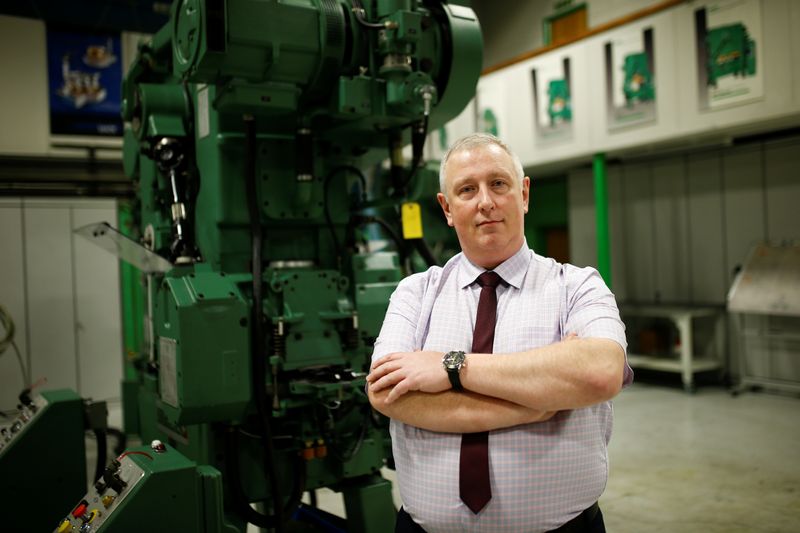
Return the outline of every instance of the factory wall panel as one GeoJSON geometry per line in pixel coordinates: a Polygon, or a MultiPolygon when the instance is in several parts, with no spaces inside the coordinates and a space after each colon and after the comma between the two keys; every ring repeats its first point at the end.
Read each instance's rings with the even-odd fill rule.
{"type": "Polygon", "coordinates": [[[626,224],[624,228],[625,250],[624,257],[627,267],[628,301],[652,301],[655,291],[655,276],[658,266],[655,261],[653,214],[653,200],[650,167],[644,164],[626,165],[623,169],[623,179],[622,202],[626,224]]]}
{"type": "Polygon", "coordinates": [[[688,187],[686,175],[686,160],[682,157],[657,160],[653,162],[652,171],[654,198],[653,211],[655,234],[655,262],[658,266],[656,278],[656,291],[657,301],[668,303],[685,303],[690,301],[689,278],[691,261],[689,252],[690,234],[688,211],[688,187]]]}
{"type": "MultiPolygon", "coordinates": [[[[580,267],[589,266],[597,268],[596,213],[594,198],[594,183],[591,169],[576,169],[568,174],[567,179],[569,203],[568,220],[570,251],[570,263],[580,267]]],[[[630,299],[630,264],[624,260],[627,248],[624,194],[623,166],[617,165],[610,165],[607,170],[607,186],[609,202],[609,236],[611,243],[612,290],[618,300],[623,301],[630,299]]]]}
{"type": "MultiPolygon", "coordinates": [[[[0,303],[5,309],[14,324],[15,333],[13,340],[19,350],[23,365],[29,367],[26,317],[24,253],[22,234],[22,206],[19,200],[0,199],[0,303]]],[[[10,410],[18,403],[17,396],[24,386],[24,381],[18,360],[12,345],[0,356],[0,410],[10,410]]],[[[0,327],[0,337],[5,338],[8,333],[0,327]]]]}
{"type": "Polygon", "coordinates": [[[767,145],[764,152],[764,159],[766,194],[767,229],[766,236],[769,241],[776,244],[786,241],[800,241],[800,217],[798,213],[800,202],[800,181],[798,169],[800,169],[800,140],[796,139],[792,142],[780,142],[767,145]]]}
{"type": "Polygon", "coordinates": [[[578,266],[597,266],[597,251],[595,215],[592,175],[590,170],[581,169],[570,173],[567,180],[569,203],[568,224],[569,230],[570,262],[578,266]]]}
{"type": "MultiPolygon", "coordinates": [[[[116,220],[116,201],[103,199],[1,199],[0,204],[0,281],[0,302],[12,315],[17,331],[15,340],[29,368],[32,380],[47,378],[43,388],[71,388],[83,396],[103,400],[120,398],[119,384],[121,377],[121,334],[118,263],[113,256],[73,235],[72,230],[87,223],[116,220]]],[[[22,388],[22,380],[15,354],[10,350],[0,358],[0,409],[10,409],[16,405],[16,396],[22,388]]]]}
{"type": "Polygon", "coordinates": [[[733,281],[735,269],[743,263],[752,247],[766,239],[765,208],[766,191],[764,185],[763,162],[763,149],[761,144],[727,151],[723,156],[724,197],[726,258],[726,284],[729,288],[733,281]]]}
{"type": "Polygon", "coordinates": [[[725,279],[725,246],[723,230],[723,205],[721,191],[722,182],[721,169],[721,153],[715,150],[701,154],[689,156],[687,161],[690,259],[690,298],[692,303],[699,304],[723,302],[728,288],[725,279]]]}
{"type": "MultiPolygon", "coordinates": [[[[619,301],[628,299],[629,289],[629,264],[623,260],[626,248],[625,225],[623,193],[624,185],[622,167],[618,165],[610,165],[607,169],[607,192],[609,200],[609,233],[611,244],[611,256],[612,290],[619,301]]],[[[594,230],[594,226],[586,229],[590,231],[594,230]]]]}
{"type": "Polygon", "coordinates": [[[77,391],[80,383],[76,365],[75,300],[73,277],[73,254],[70,231],[70,208],[64,204],[46,204],[38,201],[24,206],[24,230],[28,313],[27,317],[30,334],[31,377],[34,382],[44,377],[47,381],[46,388],[70,388],[77,391]]]}
{"type": "MultiPolygon", "coordinates": [[[[611,230],[613,290],[621,302],[724,304],[734,270],[745,258],[752,244],[765,239],[775,243],[800,240],[797,207],[800,203],[800,184],[796,170],[800,165],[800,138],[796,138],[675,156],[609,166],[609,214],[611,230]],[[621,175],[620,186],[615,186],[614,174],[621,175]]],[[[569,225],[572,260],[575,264],[597,266],[592,171],[583,167],[568,174],[570,204],[569,225]]]]}

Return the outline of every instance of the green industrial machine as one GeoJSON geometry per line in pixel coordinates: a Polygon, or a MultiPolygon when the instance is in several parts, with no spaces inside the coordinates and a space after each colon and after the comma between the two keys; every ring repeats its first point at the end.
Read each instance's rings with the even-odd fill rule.
{"type": "Polygon", "coordinates": [[[708,85],[716,87],[719,79],[725,76],[732,75],[743,77],[755,75],[756,69],[756,55],[755,42],[750,38],[746,28],[742,22],[713,28],[708,30],[705,40],[707,56],[708,85]]]}
{"type": "Polygon", "coordinates": [[[157,441],[150,446],[136,447],[125,452],[111,462],[101,477],[83,497],[70,503],[66,516],[62,513],[55,529],[56,533],[111,531],[115,533],[162,532],[176,532],[183,531],[197,533],[235,531],[224,527],[224,515],[222,505],[222,481],[220,472],[212,467],[197,464],[163,443],[157,441]]]}
{"type": "Polygon", "coordinates": [[[653,77],[648,62],[648,55],[644,52],[630,54],[625,56],[623,65],[624,75],[623,90],[625,97],[627,107],[631,107],[635,101],[643,102],[652,101],[655,96],[653,77]]]}
{"type": "Polygon", "coordinates": [[[0,500],[8,511],[3,519],[3,531],[15,532],[51,530],[66,508],[70,506],[85,492],[87,484],[87,473],[84,434],[84,402],[75,392],[66,389],[45,391],[34,395],[23,392],[18,414],[8,427],[0,428],[0,500]]]}
{"type": "Polygon", "coordinates": [[[572,117],[571,112],[571,106],[570,91],[568,83],[566,79],[554,79],[549,82],[548,87],[548,113],[551,127],[559,121],[570,122],[572,117]]]}
{"type": "MultiPolygon", "coordinates": [[[[126,430],[139,434],[143,442],[161,441],[188,466],[160,469],[140,453],[125,457],[154,478],[141,493],[151,500],[163,485],[162,503],[185,491],[178,513],[195,515],[196,531],[245,531],[247,523],[282,532],[292,525],[302,493],[326,486],[344,494],[347,531],[384,531],[393,526],[395,512],[389,484],[379,470],[391,462],[387,423],[370,409],[364,386],[372,349],[393,289],[410,267],[433,257],[422,238],[401,238],[399,209],[436,183],[436,170],[423,166],[422,150],[426,134],[457,115],[472,98],[480,71],[482,46],[478,23],[471,9],[438,1],[375,0],[177,0],[172,7],[171,21],[140,48],[123,84],[124,170],[137,183],[138,203],[132,216],[140,250],[102,224],[90,229],[87,236],[110,241],[119,254],[140,267],[146,288],[143,349],[126,357],[132,372],[123,383],[126,430]],[[396,242],[393,251],[370,252],[364,240],[367,230],[380,231],[396,242]],[[411,142],[410,159],[401,149],[411,142]]],[[[131,491],[125,504],[132,512],[105,513],[105,522],[71,521],[64,531],[140,531],[142,515],[132,510],[139,493],[131,491]]]]}

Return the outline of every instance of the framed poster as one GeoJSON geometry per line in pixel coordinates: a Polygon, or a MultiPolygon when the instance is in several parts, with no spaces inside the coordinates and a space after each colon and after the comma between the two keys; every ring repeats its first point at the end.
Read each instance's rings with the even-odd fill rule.
{"type": "Polygon", "coordinates": [[[121,86],[122,78],[120,33],[83,33],[47,28],[48,85],[50,120],[50,134],[57,135],[105,136],[121,136],[123,131],[121,116],[121,86]]]}
{"type": "Polygon", "coordinates": [[[707,3],[694,11],[697,56],[699,105],[701,109],[713,109],[742,103],[763,97],[763,74],[761,10],[760,0],[718,0],[707,3]]]}
{"type": "Polygon", "coordinates": [[[532,88],[534,107],[535,137],[538,143],[571,139],[573,134],[573,122],[572,91],[570,71],[570,57],[564,56],[545,58],[537,62],[536,66],[531,70],[532,88]]]}
{"type": "Polygon", "coordinates": [[[656,117],[656,85],[655,81],[656,71],[654,53],[654,31],[652,27],[630,28],[620,32],[604,44],[607,119],[608,129],[612,130],[654,121],[656,117]]]}

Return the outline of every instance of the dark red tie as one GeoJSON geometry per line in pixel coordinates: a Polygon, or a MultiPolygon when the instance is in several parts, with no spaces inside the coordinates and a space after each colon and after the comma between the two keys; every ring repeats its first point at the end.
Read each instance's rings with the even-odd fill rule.
{"type": "MultiPolygon", "coordinates": [[[[492,497],[489,476],[488,440],[488,432],[462,434],[459,486],[461,500],[476,514],[482,510],[492,497]]],[[[502,279],[497,273],[489,271],[483,273],[478,277],[477,282],[481,287],[480,295],[473,336],[472,353],[492,353],[493,349],[497,302],[495,289],[502,279]]]]}

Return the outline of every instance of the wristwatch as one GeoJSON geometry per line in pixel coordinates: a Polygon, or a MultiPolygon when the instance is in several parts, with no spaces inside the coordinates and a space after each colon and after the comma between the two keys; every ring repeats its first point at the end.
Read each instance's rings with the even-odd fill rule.
{"type": "Polygon", "coordinates": [[[460,370],[466,365],[465,355],[465,351],[449,351],[443,357],[442,362],[443,366],[447,373],[453,389],[458,392],[463,390],[459,375],[460,370]]]}

